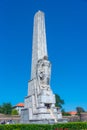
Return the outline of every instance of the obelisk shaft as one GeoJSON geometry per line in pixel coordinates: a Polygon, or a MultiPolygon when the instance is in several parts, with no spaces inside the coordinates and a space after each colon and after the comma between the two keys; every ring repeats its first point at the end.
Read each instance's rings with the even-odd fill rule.
{"type": "Polygon", "coordinates": [[[36,67],[38,60],[43,59],[45,55],[46,57],[47,55],[47,46],[46,39],[45,24],[45,20],[44,13],[42,11],[38,11],[35,15],[34,17],[34,21],[33,36],[33,41],[32,56],[32,64],[31,69],[32,67],[31,72],[31,79],[35,78],[36,76],[36,67]]]}

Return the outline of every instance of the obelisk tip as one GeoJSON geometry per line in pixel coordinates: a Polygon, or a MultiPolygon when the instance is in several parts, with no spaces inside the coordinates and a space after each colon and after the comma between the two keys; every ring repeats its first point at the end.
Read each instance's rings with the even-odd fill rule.
{"type": "Polygon", "coordinates": [[[44,12],[40,10],[38,10],[35,15],[38,14],[44,14],[44,12]]]}

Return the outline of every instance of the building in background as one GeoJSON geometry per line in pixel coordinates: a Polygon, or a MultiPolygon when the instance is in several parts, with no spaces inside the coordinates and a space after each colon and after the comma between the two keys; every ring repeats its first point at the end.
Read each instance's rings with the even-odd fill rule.
{"type": "Polygon", "coordinates": [[[18,103],[17,105],[13,106],[13,109],[16,109],[18,112],[20,116],[21,113],[21,109],[25,108],[24,107],[24,103],[18,103]]]}
{"type": "Polygon", "coordinates": [[[72,111],[68,112],[71,116],[74,116],[78,113],[75,111],[72,111]]]}

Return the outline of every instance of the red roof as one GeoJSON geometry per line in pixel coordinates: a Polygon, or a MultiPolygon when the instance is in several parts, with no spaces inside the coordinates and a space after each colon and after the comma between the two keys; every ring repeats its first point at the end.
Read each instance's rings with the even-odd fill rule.
{"type": "Polygon", "coordinates": [[[19,103],[15,106],[24,107],[24,103],[19,103]]]}
{"type": "Polygon", "coordinates": [[[76,115],[78,113],[75,111],[69,111],[71,112],[67,112],[72,115],[76,115]]]}

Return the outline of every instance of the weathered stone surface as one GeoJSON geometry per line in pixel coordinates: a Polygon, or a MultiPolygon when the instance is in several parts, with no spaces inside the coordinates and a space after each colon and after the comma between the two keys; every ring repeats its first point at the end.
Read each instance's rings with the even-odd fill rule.
{"type": "Polygon", "coordinates": [[[28,95],[25,99],[25,107],[22,111],[21,118],[21,123],[44,123],[57,122],[58,118],[62,118],[61,112],[60,111],[56,109],[55,104],[55,96],[52,91],[50,87],[51,68],[51,64],[49,60],[48,61],[47,48],[46,37],[45,26],[45,22],[44,13],[40,11],[39,11],[35,14],[34,21],[33,39],[32,56],[32,60],[31,75],[31,79],[28,83],[28,95]]]}
{"type": "Polygon", "coordinates": [[[42,60],[44,56],[47,56],[47,48],[46,39],[45,24],[45,20],[44,13],[40,11],[39,11],[35,14],[34,18],[34,22],[33,35],[33,44],[32,53],[33,51],[32,56],[32,62],[31,75],[31,79],[35,78],[36,76],[36,70],[37,60],[38,62],[41,58],[42,60]]]}

